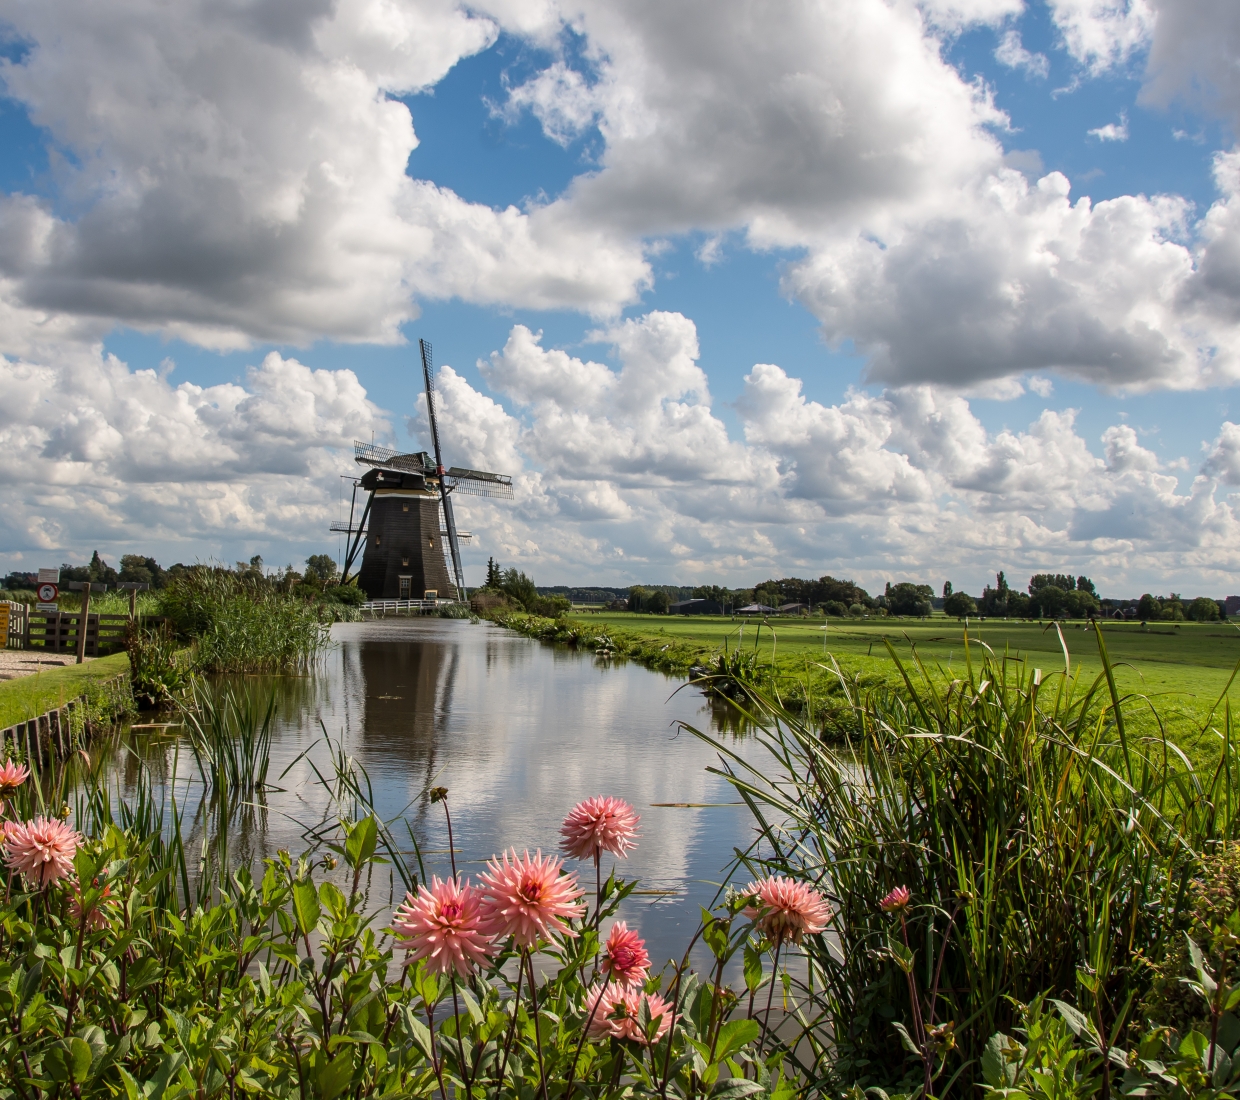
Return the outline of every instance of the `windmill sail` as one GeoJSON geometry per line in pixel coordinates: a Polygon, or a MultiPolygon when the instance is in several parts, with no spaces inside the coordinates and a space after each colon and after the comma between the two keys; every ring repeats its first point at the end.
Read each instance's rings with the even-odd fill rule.
{"type": "Polygon", "coordinates": [[[458,599],[464,599],[465,587],[458,539],[452,505],[449,495],[451,487],[446,482],[435,410],[435,394],[433,381],[432,348],[426,340],[418,339],[424,377],[428,416],[435,456],[436,471],[440,480],[440,497],[450,548],[458,599]]]}

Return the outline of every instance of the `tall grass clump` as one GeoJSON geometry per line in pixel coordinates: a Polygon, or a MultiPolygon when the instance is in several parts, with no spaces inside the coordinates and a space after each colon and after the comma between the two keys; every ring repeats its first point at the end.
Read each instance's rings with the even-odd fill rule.
{"type": "Polygon", "coordinates": [[[312,664],[326,645],[328,628],[320,619],[317,606],[292,596],[258,573],[244,573],[198,565],[179,577],[161,593],[162,607],[182,635],[196,639],[196,667],[205,672],[285,673],[303,671],[312,664]]]}
{"type": "Polygon", "coordinates": [[[1210,720],[1220,751],[1210,766],[1198,769],[1165,735],[1133,737],[1124,718],[1149,700],[1119,696],[1099,631],[1103,673],[1089,681],[1066,670],[1050,674],[972,646],[963,677],[894,657],[905,690],[861,693],[835,669],[856,718],[857,737],[849,744],[828,746],[804,720],[750,684],[743,684],[746,709],[768,757],[758,765],[720,745],[726,775],[754,813],[762,840],[742,858],[757,869],[813,883],[830,897],[836,910],[832,933],[809,946],[810,967],[802,986],[805,1040],[796,1047],[807,1074],[831,1091],[862,1088],[970,1096],[981,1083],[988,1041],[1021,1025],[1023,1007],[1044,994],[1075,1004],[1100,1038],[1103,1054],[1101,1092],[1108,1092],[1106,1048],[1143,1025],[1141,1006],[1161,961],[1182,948],[1193,884],[1207,859],[1236,839],[1236,781],[1240,771],[1226,698],[1210,720]]]}
{"type": "Polygon", "coordinates": [[[196,679],[191,687],[191,700],[183,713],[189,741],[203,785],[211,799],[222,799],[233,805],[240,799],[248,800],[263,792],[269,767],[272,730],[276,710],[274,695],[262,700],[255,694],[228,684],[209,686],[196,679]]]}

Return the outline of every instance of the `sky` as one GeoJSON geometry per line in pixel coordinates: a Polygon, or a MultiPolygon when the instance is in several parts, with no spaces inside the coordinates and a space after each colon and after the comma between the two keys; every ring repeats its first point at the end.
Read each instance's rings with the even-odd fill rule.
{"type": "Polygon", "coordinates": [[[996,573],[1085,572],[1105,595],[1240,593],[1240,6],[1223,0],[685,0],[673,5],[642,0],[217,0],[170,5],[158,0],[0,2],[0,571],[149,553],[164,563],[262,558],[273,567],[342,548],[329,523],[348,514],[353,440],[429,447],[416,340],[434,344],[446,463],[512,474],[515,500],[458,502],[468,584],[481,583],[489,556],[549,584],[753,584],[767,577],[836,575],[875,590],[902,579],[978,592],[996,573]]]}

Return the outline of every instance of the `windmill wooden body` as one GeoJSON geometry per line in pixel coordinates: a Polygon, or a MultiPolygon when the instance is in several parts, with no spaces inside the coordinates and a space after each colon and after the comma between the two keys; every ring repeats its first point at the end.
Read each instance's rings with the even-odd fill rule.
{"type": "Polygon", "coordinates": [[[431,345],[419,340],[434,456],[424,452],[406,453],[355,441],[355,462],[371,467],[355,484],[348,523],[332,523],[332,530],[348,532],[349,537],[341,583],[348,581],[359,551],[364,546],[357,584],[372,599],[464,598],[465,589],[459,542],[471,536],[457,530],[451,497],[453,493],[513,499],[511,476],[443,465],[436,416],[431,345]],[[366,493],[365,506],[355,524],[358,489],[366,493]]]}

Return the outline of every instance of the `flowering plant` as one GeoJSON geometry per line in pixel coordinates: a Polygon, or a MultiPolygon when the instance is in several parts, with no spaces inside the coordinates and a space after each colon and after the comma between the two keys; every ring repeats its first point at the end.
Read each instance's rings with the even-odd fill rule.
{"type": "MultiPolygon", "coordinates": [[[[511,850],[494,857],[474,882],[460,874],[416,883],[396,908],[375,910],[362,886],[380,857],[384,824],[371,816],[343,823],[336,857],[279,855],[266,861],[257,881],[244,867],[201,885],[194,899],[175,820],[172,845],[161,828],[107,824],[82,837],[61,820],[10,821],[5,836],[4,900],[0,905],[0,1020],[0,1095],[19,1097],[235,1097],[241,1094],[327,1100],[345,1097],[688,1097],[768,1095],[787,1100],[803,1089],[772,1015],[775,969],[762,966],[768,953],[797,941],[758,890],[730,895],[704,919],[682,959],[656,967],[638,931],[615,917],[636,884],[609,876],[587,900],[573,870],[553,856],[511,850]],[[723,981],[729,961],[743,950],[746,997],[723,981]],[[698,942],[714,955],[712,973],[699,976],[689,963],[698,942]]],[[[803,934],[821,932],[820,910],[810,897],[803,934]]],[[[775,890],[771,897],[807,900],[801,893],[775,890]]]]}

